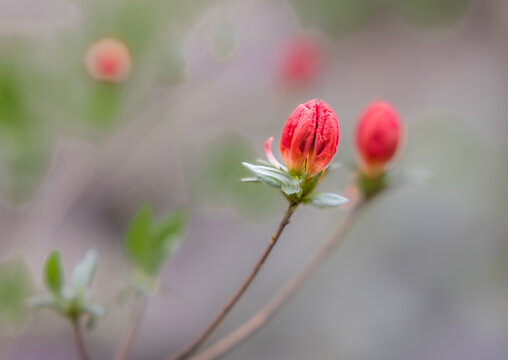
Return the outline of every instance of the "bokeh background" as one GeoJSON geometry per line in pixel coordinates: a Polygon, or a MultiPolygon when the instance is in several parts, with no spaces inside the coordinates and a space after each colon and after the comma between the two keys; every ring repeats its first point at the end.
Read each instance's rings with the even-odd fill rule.
{"type": "MultiPolygon", "coordinates": [[[[129,308],[117,296],[125,288],[130,265],[124,253],[124,229],[140,204],[150,202],[159,214],[182,205],[189,209],[190,221],[183,244],[161,273],[159,293],[153,297],[131,359],[161,359],[188,343],[233,292],[261,252],[285,209],[284,199],[271,188],[238,182],[246,174],[240,163],[261,157],[265,138],[279,135],[285,120],[296,105],[312,98],[323,98],[337,111],[342,134],[336,159],[343,165],[321,184],[323,190],[345,193],[354,159],[352,135],[358,115],[371,100],[384,99],[396,106],[407,130],[407,144],[396,165],[399,172],[415,176],[430,174],[423,183],[413,181],[380,198],[363,214],[339,250],[266,328],[226,358],[231,359],[332,359],[351,360],[508,359],[508,351],[508,29],[508,2],[501,0],[249,0],[213,1],[113,0],[109,1],[29,0],[0,0],[0,359],[76,359],[69,323],[49,310],[26,310],[21,300],[43,290],[41,271],[46,255],[54,248],[62,251],[67,272],[88,247],[99,249],[99,265],[94,286],[96,299],[108,306],[108,313],[86,337],[93,359],[111,359],[128,320],[129,308]],[[124,40],[132,53],[132,75],[119,85],[93,81],[84,69],[83,56],[91,43],[108,35],[124,40]]],[[[215,340],[252,315],[302,264],[345,211],[301,207],[255,283],[215,335],[215,340]]]]}

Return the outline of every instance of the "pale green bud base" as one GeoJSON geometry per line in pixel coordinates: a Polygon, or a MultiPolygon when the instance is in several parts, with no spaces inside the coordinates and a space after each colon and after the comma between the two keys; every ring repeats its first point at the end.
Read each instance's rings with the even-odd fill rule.
{"type": "Polygon", "coordinates": [[[358,171],[357,176],[356,183],[360,191],[365,199],[370,199],[376,195],[382,192],[388,185],[387,177],[384,171],[379,174],[374,176],[365,174],[364,172],[358,171]]]}

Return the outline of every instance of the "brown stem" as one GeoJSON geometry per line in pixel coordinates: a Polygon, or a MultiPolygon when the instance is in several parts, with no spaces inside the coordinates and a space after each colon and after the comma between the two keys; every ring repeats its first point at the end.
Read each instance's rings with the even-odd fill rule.
{"type": "Polygon", "coordinates": [[[268,245],[247,277],[243,282],[234,295],[233,295],[219,312],[213,320],[195,339],[192,343],[179,353],[168,358],[168,360],[184,360],[191,356],[206,340],[223,320],[247,289],[259,271],[263,266],[266,260],[276,243],[285,227],[289,222],[290,217],[294,212],[297,206],[296,204],[290,204],[281,221],[277,230],[272,236],[268,245]]]}
{"type": "Polygon", "coordinates": [[[71,318],[71,322],[73,330],[73,334],[78,352],[78,353],[80,360],[89,360],[89,356],[84,342],[82,333],[80,327],[79,318],[78,316],[71,318]]]}
{"type": "Polygon", "coordinates": [[[337,226],[318,248],[313,255],[304,266],[266,305],[245,323],[224,338],[190,360],[212,360],[217,359],[234,349],[264,326],[275,314],[297,291],[317,268],[332,252],[340,243],[344,235],[350,227],[358,212],[366,202],[360,201],[354,205],[337,226]]]}
{"type": "Polygon", "coordinates": [[[114,360],[127,360],[133,346],[136,337],[138,333],[144,318],[146,311],[148,303],[148,298],[146,295],[142,295],[137,298],[136,303],[134,307],[130,323],[126,330],[119,346],[117,350],[115,355],[114,360]]]}

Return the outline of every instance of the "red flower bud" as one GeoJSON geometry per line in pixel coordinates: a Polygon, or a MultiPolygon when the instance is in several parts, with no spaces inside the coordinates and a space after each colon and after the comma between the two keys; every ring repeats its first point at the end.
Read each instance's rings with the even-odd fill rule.
{"type": "Polygon", "coordinates": [[[129,51],[126,45],[122,42],[116,39],[110,38],[105,38],[96,42],[90,47],[85,56],[85,65],[89,74],[93,79],[112,82],[119,82],[123,80],[129,75],[131,68],[131,59],[129,51]]]}
{"type": "Polygon", "coordinates": [[[364,170],[371,175],[376,175],[383,171],[384,165],[394,157],[399,144],[401,136],[401,125],[397,114],[393,108],[386,102],[374,102],[368,106],[360,117],[358,122],[356,134],[356,143],[357,149],[362,161],[364,170]]]}
{"type": "Polygon", "coordinates": [[[293,38],[282,50],[279,66],[279,77],[283,84],[290,86],[303,86],[308,84],[318,76],[323,66],[323,51],[317,39],[308,35],[300,35],[293,38]]]}
{"type": "Polygon", "coordinates": [[[289,117],[283,129],[280,144],[280,151],[289,171],[298,174],[304,173],[308,176],[312,176],[323,170],[331,160],[336,151],[339,139],[339,129],[337,117],[331,107],[322,100],[314,99],[298,106],[289,117]]]}

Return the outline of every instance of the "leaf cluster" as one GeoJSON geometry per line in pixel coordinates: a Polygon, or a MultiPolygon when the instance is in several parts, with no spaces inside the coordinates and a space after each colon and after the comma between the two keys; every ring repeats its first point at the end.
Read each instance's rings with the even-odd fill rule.
{"type": "Polygon", "coordinates": [[[71,319],[76,319],[84,315],[88,315],[88,325],[91,326],[95,323],[97,318],[105,314],[105,308],[92,302],[92,293],[91,286],[97,266],[97,252],[93,249],[87,251],[84,255],[75,265],[72,271],[69,283],[66,285],[64,272],[60,253],[55,250],[50,253],[47,258],[44,266],[43,275],[44,281],[48,292],[34,297],[28,300],[28,305],[36,307],[45,307],[50,308],[71,319]]]}
{"type": "Polygon", "coordinates": [[[126,236],[125,247],[127,254],[135,268],[131,281],[136,288],[144,289],[151,288],[156,277],[165,261],[172,255],[179,245],[182,240],[187,221],[187,215],[185,211],[181,209],[168,213],[158,218],[154,218],[153,209],[149,206],[144,204],[136,213],[133,217],[127,229],[126,236]]]}
{"type": "Polygon", "coordinates": [[[248,178],[241,179],[245,182],[259,182],[279,189],[291,204],[296,204],[303,203],[312,205],[318,207],[335,207],[348,202],[348,199],[339,195],[331,193],[315,192],[314,189],[319,182],[321,181],[327,170],[322,171],[310,178],[301,178],[297,176],[293,176],[285,169],[279,169],[266,162],[262,162],[262,165],[256,165],[244,162],[243,165],[255,176],[248,178]]]}

